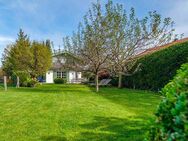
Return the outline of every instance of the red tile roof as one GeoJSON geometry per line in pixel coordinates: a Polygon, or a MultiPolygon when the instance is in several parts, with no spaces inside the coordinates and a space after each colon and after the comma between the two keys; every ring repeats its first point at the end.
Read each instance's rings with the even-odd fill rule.
{"type": "Polygon", "coordinates": [[[145,56],[146,55],[151,54],[158,51],[172,46],[172,45],[182,43],[188,41],[188,37],[183,39],[173,41],[173,42],[160,46],[148,49],[143,52],[139,54],[138,54],[136,58],[139,57],[145,56]]]}

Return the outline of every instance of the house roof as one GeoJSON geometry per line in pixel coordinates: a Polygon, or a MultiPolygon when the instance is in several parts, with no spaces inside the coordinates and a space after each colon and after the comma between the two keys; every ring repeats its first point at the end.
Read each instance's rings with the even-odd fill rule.
{"type": "Polygon", "coordinates": [[[173,45],[181,43],[188,41],[188,37],[183,39],[177,40],[176,40],[167,44],[164,45],[151,48],[148,49],[144,51],[137,55],[136,54],[136,59],[138,57],[142,57],[146,55],[151,54],[153,53],[161,50],[172,46],[173,45]]]}

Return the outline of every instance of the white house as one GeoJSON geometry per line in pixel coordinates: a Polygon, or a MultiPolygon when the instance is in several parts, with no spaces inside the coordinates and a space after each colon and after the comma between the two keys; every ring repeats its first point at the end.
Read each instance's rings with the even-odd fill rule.
{"type": "Polygon", "coordinates": [[[66,60],[64,56],[64,53],[59,53],[55,55],[54,54],[52,61],[53,61],[52,65],[53,64],[51,69],[47,71],[46,76],[46,83],[54,83],[54,79],[57,78],[63,78],[67,80],[67,83],[81,83],[82,79],[82,74],[81,72],[77,72],[73,70],[68,69],[64,67],[64,64],[66,60]]]}

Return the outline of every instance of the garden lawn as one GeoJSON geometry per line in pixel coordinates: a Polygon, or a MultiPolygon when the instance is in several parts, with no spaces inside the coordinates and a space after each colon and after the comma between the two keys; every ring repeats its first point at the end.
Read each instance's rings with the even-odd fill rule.
{"type": "Polygon", "coordinates": [[[146,91],[111,88],[101,88],[100,93],[95,93],[93,88],[82,85],[57,85],[53,84],[49,85],[45,84],[36,88],[9,88],[7,92],[4,92],[2,86],[0,89],[0,140],[3,141],[74,141],[129,141],[139,141],[143,140],[149,128],[151,119],[154,119],[154,112],[161,99],[161,98],[158,94],[146,91]]]}

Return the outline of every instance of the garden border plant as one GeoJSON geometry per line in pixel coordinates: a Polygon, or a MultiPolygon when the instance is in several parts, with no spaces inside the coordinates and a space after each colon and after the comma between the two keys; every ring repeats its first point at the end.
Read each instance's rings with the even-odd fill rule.
{"type": "Polygon", "coordinates": [[[172,81],[165,86],[163,90],[162,88],[162,93],[165,97],[160,104],[156,113],[157,118],[155,126],[152,128],[149,134],[148,140],[151,141],[185,141],[188,137],[188,63],[182,65],[181,69],[177,71],[177,74],[172,81]]]}
{"type": "Polygon", "coordinates": [[[66,83],[66,79],[62,78],[55,78],[54,81],[55,84],[65,84],[66,83]]]}

